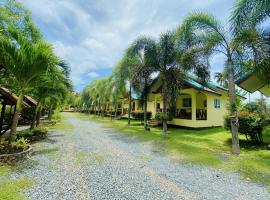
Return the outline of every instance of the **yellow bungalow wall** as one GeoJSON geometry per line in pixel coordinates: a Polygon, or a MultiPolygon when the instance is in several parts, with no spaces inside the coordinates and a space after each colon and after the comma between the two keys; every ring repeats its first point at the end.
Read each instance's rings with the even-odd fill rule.
{"type": "MultiPolygon", "coordinates": [[[[197,89],[191,88],[182,90],[179,96],[177,101],[176,108],[182,108],[182,100],[185,96],[183,95],[189,95],[192,99],[192,120],[186,119],[179,119],[174,118],[172,121],[168,122],[169,124],[196,128],[209,127],[223,126],[224,122],[224,117],[228,112],[227,107],[228,109],[228,96],[226,91],[218,91],[222,94],[221,96],[206,92],[202,91],[198,91],[197,89]],[[204,108],[203,101],[199,100],[206,97],[207,103],[207,120],[196,120],[196,109],[204,108]],[[214,100],[219,98],[220,102],[220,108],[214,108],[214,100]],[[198,97],[198,101],[196,101],[196,97],[198,97]]],[[[148,106],[148,111],[152,112],[153,119],[156,113],[156,109],[157,103],[160,103],[160,108],[163,108],[161,94],[155,94],[151,93],[148,98],[149,99],[148,106]]]]}

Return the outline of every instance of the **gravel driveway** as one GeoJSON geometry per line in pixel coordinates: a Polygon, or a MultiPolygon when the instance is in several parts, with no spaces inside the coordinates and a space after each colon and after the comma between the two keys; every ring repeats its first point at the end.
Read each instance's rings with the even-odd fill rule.
{"type": "Polygon", "coordinates": [[[105,127],[99,123],[78,117],[78,114],[70,113],[65,113],[65,119],[62,123],[69,124],[70,129],[64,130],[54,130],[47,140],[33,145],[36,150],[31,160],[25,161],[18,172],[18,170],[13,174],[13,178],[18,178],[26,176],[33,180],[34,184],[32,188],[24,191],[24,195],[30,199],[45,200],[70,200],[105,199],[151,199],[155,200],[162,199],[220,199],[224,200],[241,199],[245,200],[250,199],[270,200],[270,196],[266,187],[248,181],[242,180],[237,174],[231,173],[229,174],[215,169],[198,166],[186,165],[172,161],[162,155],[162,149],[148,142],[141,142],[131,137],[126,136],[111,129],[105,127]]]}

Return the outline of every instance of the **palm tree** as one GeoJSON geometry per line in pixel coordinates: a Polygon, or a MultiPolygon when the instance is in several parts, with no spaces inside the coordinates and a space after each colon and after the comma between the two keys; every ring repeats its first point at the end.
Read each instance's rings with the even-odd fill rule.
{"type": "Polygon", "coordinates": [[[270,15],[270,0],[237,0],[234,5],[232,15],[231,14],[232,30],[233,28],[235,34],[239,33],[239,30],[241,33],[241,30],[253,28],[263,23],[270,15]]]}
{"type": "MultiPolygon", "coordinates": [[[[163,131],[166,135],[167,131],[167,121],[169,117],[167,114],[167,106],[169,102],[170,104],[170,112],[174,111],[175,109],[176,100],[178,96],[178,92],[180,84],[180,79],[178,79],[179,73],[178,54],[175,44],[174,38],[174,34],[170,32],[169,32],[162,34],[157,45],[158,62],[157,69],[159,73],[159,76],[161,80],[162,89],[161,91],[163,102],[163,120],[162,118],[163,124],[163,131]]],[[[175,113],[171,113],[172,116],[175,113]]]]}
{"type": "Polygon", "coordinates": [[[257,29],[268,45],[268,52],[256,52],[255,50],[253,61],[256,60],[253,64],[254,65],[251,70],[255,71],[259,78],[268,84],[270,83],[270,67],[269,69],[270,61],[269,57],[270,53],[270,28],[269,23],[266,23],[266,21],[269,22],[270,12],[270,0],[237,0],[234,6],[230,21],[231,20],[233,33],[236,35],[238,35],[247,30],[253,29],[257,29]],[[256,58],[257,54],[261,54],[266,53],[262,58],[256,58]],[[262,28],[266,30],[261,32],[262,28]],[[259,63],[257,61],[260,59],[259,63]]]}
{"type": "Polygon", "coordinates": [[[193,56],[193,59],[186,59],[190,52],[186,51],[183,41],[178,41],[176,46],[175,37],[175,33],[171,32],[166,33],[162,34],[157,45],[157,58],[158,62],[157,69],[161,80],[162,90],[161,92],[163,101],[163,131],[166,135],[167,129],[167,122],[168,118],[174,116],[175,107],[177,98],[183,82],[187,77],[187,72],[194,72],[201,81],[204,81],[209,78],[209,71],[206,65],[198,64],[195,56],[193,56]],[[169,106],[170,116],[167,115],[167,106],[169,102],[169,106]]]}
{"type": "MultiPolygon", "coordinates": [[[[236,106],[236,91],[234,82],[235,80],[235,74],[240,71],[242,67],[241,62],[245,56],[249,56],[247,54],[243,54],[247,48],[251,51],[256,52],[263,52],[266,48],[264,41],[256,31],[257,30],[251,29],[247,30],[236,36],[227,31],[216,18],[206,13],[201,12],[197,12],[188,16],[184,21],[183,25],[179,27],[178,33],[178,37],[184,40],[188,46],[192,49],[198,49],[201,53],[200,58],[206,57],[206,58],[215,53],[222,53],[226,58],[226,62],[225,69],[228,74],[228,84],[230,101],[231,119],[232,147],[232,154],[240,154],[240,149],[238,135],[238,120],[236,106]]],[[[257,53],[257,60],[260,56],[257,53]]]]}
{"type": "MultiPolygon", "coordinates": [[[[33,119],[31,125],[31,129],[35,128],[34,127],[39,125],[40,118],[41,112],[47,98],[50,98],[55,100],[54,105],[57,101],[58,102],[64,101],[62,100],[67,97],[68,91],[71,91],[71,84],[69,79],[67,78],[65,73],[61,70],[55,66],[50,72],[38,77],[38,79],[36,79],[35,87],[33,88],[33,92],[37,98],[38,99],[38,103],[36,107],[33,119]],[[57,97],[57,99],[55,99],[55,94],[57,97]]],[[[53,105],[48,105],[49,109],[49,112],[52,112],[53,105]]]]}
{"type": "Polygon", "coordinates": [[[117,63],[114,70],[114,74],[116,79],[117,87],[121,88],[126,87],[127,84],[129,86],[128,93],[129,108],[128,109],[128,124],[130,127],[131,117],[131,110],[132,92],[132,88],[131,81],[133,73],[134,67],[134,59],[126,53],[125,54],[121,60],[117,63]]]}
{"type": "MultiPolygon", "coordinates": [[[[112,88],[110,96],[110,100],[114,109],[114,117],[117,118],[118,104],[121,98],[123,98],[125,93],[127,93],[126,89],[126,85],[124,81],[123,80],[122,76],[120,76],[118,75],[122,73],[118,72],[121,70],[122,66],[120,65],[116,65],[112,73],[111,80],[111,88],[112,88]]],[[[131,88],[129,88],[129,108],[128,121],[128,125],[130,125],[130,120],[131,102],[131,88]]]]}
{"type": "Polygon", "coordinates": [[[228,84],[227,79],[224,74],[224,72],[216,72],[214,75],[215,80],[216,78],[217,83],[226,88],[228,88],[228,84]]]}
{"type": "Polygon", "coordinates": [[[6,40],[0,40],[0,49],[2,53],[0,55],[0,61],[7,70],[9,74],[13,76],[12,88],[16,88],[18,93],[18,100],[16,106],[16,111],[14,115],[11,127],[10,136],[10,141],[14,141],[16,137],[16,129],[18,122],[20,113],[22,108],[22,104],[24,95],[28,93],[32,88],[36,82],[36,78],[45,73],[51,68],[55,65],[57,58],[54,56],[52,47],[43,41],[40,40],[34,43],[29,41],[23,37],[18,34],[14,33],[12,37],[16,39],[16,42],[10,42],[6,40]]]}
{"type": "Polygon", "coordinates": [[[151,76],[152,73],[156,70],[157,62],[157,55],[156,44],[154,40],[150,38],[144,37],[140,37],[132,43],[130,47],[127,50],[127,55],[132,59],[134,68],[133,73],[132,79],[131,80],[131,84],[136,91],[141,93],[141,96],[143,100],[144,110],[144,129],[148,131],[147,122],[147,98],[149,91],[151,85],[153,80],[151,76]]]}

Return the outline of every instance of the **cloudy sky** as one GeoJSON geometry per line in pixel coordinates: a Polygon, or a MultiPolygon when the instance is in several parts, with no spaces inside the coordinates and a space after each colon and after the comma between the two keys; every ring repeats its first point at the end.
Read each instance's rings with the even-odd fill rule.
{"type": "MultiPolygon", "coordinates": [[[[157,39],[162,32],[170,30],[176,29],[183,19],[185,15],[193,11],[199,10],[208,11],[217,17],[226,26],[234,0],[133,0],[37,0],[20,0],[26,8],[32,12],[33,19],[42,32],[46,40],[53,44],[57,54],[64,59],[71,65],[72,69],[71,77],[73,81],[75,90],[79,91],[92,80],[107,76],[111,73],[112,69],[123,53],[126,47],[135,39],[140,35],[151,36],[157,39]]],[[[211,72],[221,71],[224,60],[219,54],[212,59],[211,66],[211,72]]]]}

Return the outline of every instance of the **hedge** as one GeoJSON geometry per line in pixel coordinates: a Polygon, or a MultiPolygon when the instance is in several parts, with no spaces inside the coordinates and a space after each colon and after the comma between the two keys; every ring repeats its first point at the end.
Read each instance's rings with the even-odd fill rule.
{"type": "MultiPolygon", "coordinates": [[[[246,112],[240,112],[238,114],[238,118],[239,128],[238,130],[240,134],[242,134],[246,136],[247,140],[257,144],[263,143],[263,137],[262,135],[263,129],[265,126],[265,120],[256,113],[246,112]]],[[[226,127],[229,131],[231,129],[230,118],[231,117],[227,116],[225,118],[225,129],[226,127]]]]}

